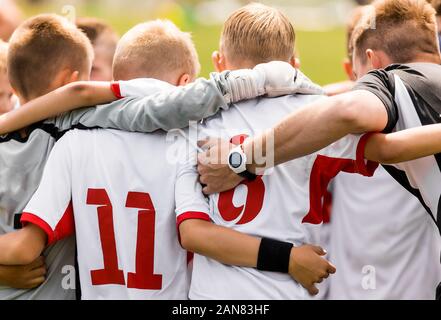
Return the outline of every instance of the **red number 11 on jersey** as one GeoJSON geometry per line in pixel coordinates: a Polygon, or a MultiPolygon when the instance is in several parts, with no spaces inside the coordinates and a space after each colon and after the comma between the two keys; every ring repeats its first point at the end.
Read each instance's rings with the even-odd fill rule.
{"type": "MultiPolygon", "coordinates": [[[[129,192],[126,201],[126,207],[140,209],[138,212],[138,221],[135,272],[128,272],[127,285],[128,288],[159,290],[162,288],[162,275],[154,274],[154,251],[155,229],[155,210],[149,194],[137,192],[129,192]]],[[[87,204],[97,206],[98,217],[100,236],[103,253],[104,268],[91,271],[92,285],[104,285],[109,284],[126,285],[124,274],[124,270],[119,269],[114,227],[112,203],[105,189],[88,189],[87,200],[87,204]]]]}

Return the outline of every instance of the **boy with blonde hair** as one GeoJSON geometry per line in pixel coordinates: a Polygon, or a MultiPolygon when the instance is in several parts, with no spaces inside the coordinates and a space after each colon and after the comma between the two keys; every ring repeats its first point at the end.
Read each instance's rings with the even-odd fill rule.
{"type": "Polygon", "coordinates": [[[117,34],[110,25],[103,21],[95,18],[86,17],[82,18],[78,18],[76,22],[77,27],[84,32],[91,42],[94,50],[94,60],[92,66],[91,77],[89,78],[93,81],[110,81],[113,79],[112,74],[112,64],[114,55],[119,38],[117,34]]]}
{"type": "Polygon", "coordinates": [[[114,78],[120,80],[128,80],[140,78],[147,73],[150,77],[179,86],[184,85],[195,80],[200,71],[200,64],[190,34],[180,31],[171,21],[165,21],[157,20],[136,26],[126,33],[119,43],[115,56],[113,67],[114,78]],[[181,77],[176,78],[176,74],[180,75],[181,77]],[[143,36],[139,37],[140,32],[143,36]]]}
{"type": "Polygon", "coordinates": [[[12,110],[14,106],[14,96],[13,91],[8,78],[7,71],[7,60],[8,44],[0,40],[0,115],[4,113],[8,112],[12,110]]]}

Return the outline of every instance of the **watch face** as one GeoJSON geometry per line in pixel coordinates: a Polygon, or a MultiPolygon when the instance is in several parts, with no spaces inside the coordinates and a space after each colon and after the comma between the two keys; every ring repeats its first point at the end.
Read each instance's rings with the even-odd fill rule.
{"type": "Polygon", "coordinates": [[[236,169],[237,168],[239,168],[242,164],[242,158],[241,154],[237,152],[233,152],[230,156],[230,157],[229,161],[231,166],[236,169]]]}

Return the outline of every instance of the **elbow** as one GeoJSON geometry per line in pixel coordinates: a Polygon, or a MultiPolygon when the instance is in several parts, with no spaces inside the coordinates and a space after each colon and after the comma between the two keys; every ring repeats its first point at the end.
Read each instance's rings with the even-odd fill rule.
{"type": "Polygon", "coordinates": [[[201,235],[203,235],[203,228],[200,228],[199,221],[193,219],[189,219],[181,223],[179,227],[180,239],[181,245],[185,250],[196,253],[200,253],[200,247],[201,235]]]}
{"type": "Polygon", "coordinates": [[[184,228],[180,228],[180,238],[181,246],[186,250],[191,252],[195,252],[195,242],[191,231],[187,230],[184,228]]]}
{"type": "Polygon", "coordinates": [[[339,120],[345,128],[348,128],[348,132],[353,133],[361,133],[367,131],[362,122],[360,115],[362,111],[362,107],[353,96],[348,94],[349,95],[344,95],[336,96],[337,102],[340,107],[338,108],[337,112],[337,116],[339,120]]]}

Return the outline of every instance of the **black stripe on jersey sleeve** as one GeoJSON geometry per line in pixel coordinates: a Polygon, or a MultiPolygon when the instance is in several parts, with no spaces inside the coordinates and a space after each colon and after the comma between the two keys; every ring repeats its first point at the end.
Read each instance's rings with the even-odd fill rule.
{"type": "Polygon", "coordinates": [[[103,129],[100,127],[87,127],[81,124],[75,125],[70,128],[66,130],[61,131],[55,124],[47,122],[40,122],[30,126],[24,130],[24,136],[21,131],[17,131],[1,136],[0,137],[0,143],[4,143],[13,140],[22,143],[26,143],[31,135],[35,130],[42,130],[48,134],[57,141],[63,137],[65,133],[69,131],[75,129],[84,130],[99,129],[103,129]]]}

